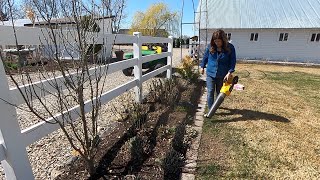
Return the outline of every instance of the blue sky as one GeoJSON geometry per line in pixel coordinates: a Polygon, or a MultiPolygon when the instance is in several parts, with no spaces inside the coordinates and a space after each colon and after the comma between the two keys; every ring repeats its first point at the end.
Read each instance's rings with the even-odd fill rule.
{"type": "MultiPolygon", "coordinates": [[[[162,2],[166,4],[167,4],[171,11],[175,11],[179,12],[179,15],[181,13],[182,5],[182,0],[127,0],[127,7],[125,10],[126,15],[128,16],[124,24],[123,23],[124,28],[129,28],[131,24],[132,19],[136,11],[144,11],[154,3],[162,2]]],[[[193,5],[192,0],[183,0],[185,1],[184,6],[184,12],[183,21],[186,22],[194,22],[194,16],[193,5]]],[[[193,30],[192,25],[183,25],[183,35],[187,35],[191,36],[195,35],[193,30]]],[[[194,0],[195,5],[195,9],[197,9],[198,1],[199,0],[194,0]]]]}
{"type": "MultiPolygon", "coordinates": [[[[178,13],[181,15],[182,6],[182,2],[183,0],[125,0],[127,4],[127,6],[124,13],[128,16],[127,17],[122,24],[123,28],[129,28],[131,24],[132,19],[136,11],[146,11],[152,4],[162,2],[168,5],[169,9],[172,11],[180,12],[178,13]]],[[[183,22],[193,23],[194,21],[193,5],[192,0],[184,0],[184,6],[183,22]]],[[[198,33],[194,32],[193,27],[192,25],[183,25],[183,35],[185,35],[192,36],[197,34],[198,33]]],[[[194,5],[196,10],[198,5],[198,0],[194,0],[194,5]]],[[[23,1],[21,0],[17,0],[15,1],[20,3],[23,1]]],[[[180,27],[180,23],[179,21],[179,25],[180,27]]]]}

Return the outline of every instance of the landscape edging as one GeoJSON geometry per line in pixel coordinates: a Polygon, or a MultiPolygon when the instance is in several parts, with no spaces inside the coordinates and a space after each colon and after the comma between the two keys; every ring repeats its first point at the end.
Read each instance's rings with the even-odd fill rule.
{"type": "MultiPolygon", "coordinates": [[[[192,142],[189,149],[187,151],[186,155],[185,164],[182,170],[181,180],[194,180],[197,166],[198,154],[198,152],[200,145],[202,134],[202,129],[204,122],[204,116],[207,100],[207,93],[206,88],[203,94],[200,99],[195,117],[194,118],[194,122],[192,126],[192,129],[196,130],[198,134],[197,136],[192,142]]],[[[200,79],[200,80],[205,81],[205,76],[203,75],[200,79]]]]}

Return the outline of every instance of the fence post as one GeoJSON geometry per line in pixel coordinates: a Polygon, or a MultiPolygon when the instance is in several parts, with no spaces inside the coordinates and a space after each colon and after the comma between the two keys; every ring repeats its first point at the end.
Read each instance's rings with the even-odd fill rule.
{"type": "Polygon", "coordinates": [[[134,75],[136,80],[138,80],[138,83],[134,90],[135,90],[135,96],[136,94],[135,101],[141,103],[142,101],[142,80],[141,82],[142,76],[142,54],[141,49],[142,51],[142,45],[140,37],[141,37],[141,33],[139,32],[134,32],[133,35],[137,37],[137,41],[133,44],[133,48],[134,58],[138,58],[137,63],[134,67],[134,75]]]}
{"type": "Polygon", "coordinates": [[[26,148],[24,145],[20,127],[19,126],[17,118],[16,111],[15,107],[10,105],[2,100],[11,101],[9,87],[2,61],[0,56],[0,59],[0,111],[1,116],[0,123],[0,142],[2,142],[4,147],[6,159],[1,162],[4,169],[6,180],[29,180],[34,179],[33,173],[27,153],[26,148]]]}
{"type": "Polygon", "coordinates": [[[170,52],[170,54],[167,59],[167,65],[170,65],[170,67],[167,71],[167,76],[166,74],[167,79],[171,79],[172,77],[172,60],[173,44],[173,36],[169,36],[170,40],[171,39],[169,43],[168,44],[168,52],[170,52]]]}

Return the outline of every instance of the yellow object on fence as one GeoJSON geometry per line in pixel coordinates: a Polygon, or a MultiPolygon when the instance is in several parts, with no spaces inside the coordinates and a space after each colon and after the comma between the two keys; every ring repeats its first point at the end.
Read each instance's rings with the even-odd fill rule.
{"type": "Polygon", "coordinates": [[[158,54],[162,53],[162,47],[158,46],[156,46],[156,51],[158,54]]]}
{"type": "Polygon", "coordinates": [[[142,50],[148,50],[148,46],[142,46],[142,50]]]}

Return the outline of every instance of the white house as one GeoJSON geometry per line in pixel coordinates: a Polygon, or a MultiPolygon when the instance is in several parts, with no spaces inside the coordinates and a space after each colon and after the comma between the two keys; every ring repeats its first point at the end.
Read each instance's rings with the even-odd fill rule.
{"type": "Polygon", "coordinates": [[[305,62],[313,62],[320,63],[320,0],[199,0],[198,12],[203,11],[197,14],[197,20],[200,17],[200,31],[201,48],[203,52],[205,44],[210,42],[213,32],[217,29],[223,29],[236,49],[238,59],[256,59],[305,62]]]}
{"type": "MultiPolygon", "coordinates": [[[[58,50],[55,50],[55,46],[49,45],[48,45],[44,43],[41,48],[42,55],[50,59],[53,55],[53,53],[58,52],[59,52],[60,56],[61,59],[65,59],[67,60],[72,58],[74,59],[78,59],[80,55],[79,56],[79,52],[74,48],[77,46],[69,45],[65,45],[65,44],[58,48],[58,50]]],[[[46,28],[50,25],[49,24],[48,22],[40,19],[37,19],[34,24],[28,19],[17,19],[13,21],[13,25],[11,21],[4,21],[0,22],[0,32],[5,32],[9,29],[1,26],[11,26],[15,25],[15,27],[36,28],[46,28]]],[[[73,18],[59,18],[57,19],[52,19],[50,23],[51,26],[58,29],[65,29],[72,30],[76,24],[73,18]]],[[[100,32],[102,32],[106,34],[112,34],[112,21],[114,17],[115,16],[107,16],[105,17],[99,17],[95,18],[95,20],[97,24],[100,28],[100,32]]],[[[112,49],[111,45],[108,50],[105,52],[107,52],[106,56],[111,56],[111,47],[112,49]]]]}

